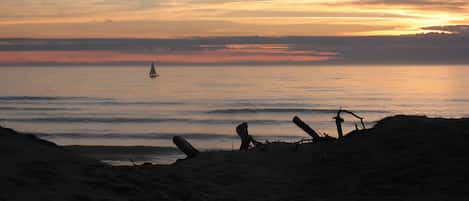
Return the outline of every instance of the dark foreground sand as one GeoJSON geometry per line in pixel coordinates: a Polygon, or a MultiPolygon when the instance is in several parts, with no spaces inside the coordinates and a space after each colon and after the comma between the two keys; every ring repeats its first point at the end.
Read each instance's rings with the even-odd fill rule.
{"type": "Polygon", "coordinates": [[[21,200],[75,200],[79,201],[104,200],[307,200],[469,200],[469,123],[469,119],[440,119],[412,116],[395,116],[379,121],[374,128],[351,133],[341,141],[300,145],[299,151],[293,151],[294,145],[290,144],[275,143],[256,150],[240,152],[205,152],[195,158],[178,162],[168,166],[147,165],[122,167],[111,166],[80,156],[76,152],[36,138],[31,135],[19,134],[10,129],[0,128],[0,201],[21,200]]]}

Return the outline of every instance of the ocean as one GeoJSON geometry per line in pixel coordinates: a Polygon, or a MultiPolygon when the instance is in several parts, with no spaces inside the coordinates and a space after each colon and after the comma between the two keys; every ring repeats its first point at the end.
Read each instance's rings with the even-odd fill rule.
{"type": "MultiPolygon", "coordinates": [[[[184,136],[196,147],[202,150],[223,150],[238,149],[240,141],[235,132],[235,125],[248,121],[250,134],[260,141],[284,141],[293,142],[309,136],[291,122],[296,114],[317,131],[332,136],[338,136],[333,118],[338,109],[351,110],[364,117],[366,126],[371,127],[378,120],[384,117],[397,114],[413,114],[437,117],[469,117],[469,68],[464,66],[311,66],[264,66],[190,66],[164,66],[156,68],[161,77],[149,79],[149,66],[82,66],[30,67],[0,67],[0,124],[24,132],[37,133],[39,137],[64,145],[154,146],[173,147],[171,138],[176,135],[184,136]]],[[[353,130],[358,121],[351,116],[344,115],[345,122],[344,127],[345,132],[353,130]]]]}

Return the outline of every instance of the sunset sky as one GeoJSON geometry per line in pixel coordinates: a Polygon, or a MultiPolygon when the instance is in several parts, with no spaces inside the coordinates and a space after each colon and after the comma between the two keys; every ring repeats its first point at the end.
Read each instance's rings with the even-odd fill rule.
{"type": "MultiPolygon", "coordinates": [[[[236,37],[247,36],[272,37],[301,36],[307,37],[332,36],[346,40],[352,36],[385,36],[385,40],[404,35],[438,32],[466,35],[469,31],[469,1],[455,0],[440,1],[428,0],[333,0],[329,1],[301,0],[290,1],[282,0],[181,0],[177,1],[167,0],[137,0],[133,1],[115,0],[32,0],[4,1],[0,0],[0,38],[5,38],[0,44],[0,65],[19,64],[17,60],[22,59],[21,63],[122,63],[145,62],[156,58],[168,63],[220,63],[322,62],[340,58],[348,58],[340,48],[326,47],[315,47],[313,42],[310,48],[299,48],[295,45],[273,41],[268,44],[264,44],[256,40],[248,42],[242,40],[228,44],[220,39],[208,45],[198,41],[196,49],[176,51],[180,46],[165,46],[165,52],[157,42],[151,47],[146,46],[145,52],[134,45],[125,52],[112,49],[105,50],[95,47],[92,51],[88,50],[55,48],[50,49],[18,49],[18,41],[6,40],[10,38],[30,38],[53,39],[76,38],[110,39],[115,38],[152,39],[184,39],[236,37]]],[[[34,42],[36,46],[41,46],[45,41],[29,40],[21,44],[34,42]]]]}
{"type": "Polygon", "coordinates": [[[469,20],[469,2],[458,0],[435,1],[431,0],[337,0],[326,1],[308,0],[297,0],[293,1],[281,0],[180,0],[176,1],[168,0],[137,0],[133,1],[119,0],[24,0],[12,1],[8,0],[0,2],[0,37],[35,37],[60,38],[107,37],[168,38],[198,36],[228,36],[251,35],[271,36],[302,35],[379,35],[418,33],[422,32],[422,27],[448,25],[467,24],[469,20]]]}

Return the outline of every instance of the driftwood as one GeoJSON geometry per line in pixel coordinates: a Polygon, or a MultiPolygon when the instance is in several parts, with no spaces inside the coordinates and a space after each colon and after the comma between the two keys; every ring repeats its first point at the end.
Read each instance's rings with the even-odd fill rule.
{"type": "Polygon", "coordinates": [[[255,146],[263,144],[255,140],[254,139],[251,135],[248,134],[248,124],[245,122],[243,122],[236,127],[236,131],[239,136],[240,136],[241,140],[240,150],[248,150],[250,146],[251,143],[255,146]]]}
{"type": "MultiPolygon", "coordinates": [[[[358,115],[353,112],[347,110],[339,109],[336,116],[332,118],[335,119],[338,134],[338,138],[341,139],[343,136],[342,125],[341,125],[344,121],[344,119],[340,117],[340,115],[342,112],[350,114],[360,120],[361,124],[363,129],[365,129],[365,125],[363,121],[364,118],[358,115]]],[[[355,127],[358,131],[358,127],[355,123],[355,127]]]]}
{"type": "Polygon", "coordinates": [[[303,130],[309,135],[312,137],[313,141],[318,139],[320,138],[319,134],[303,121],[297,116],[294,116],[293,120],[292,121],[299,127],[303,130]]]}
{"type": "MultiPolygon", "coordinates": [[[[305,132],[313,138],[309,139],[302,139],[299,141],[295,142],[295,143],[297,146],[301,144],[303,143],[310,142],[322,142],[327,141],[331,142],[336,140],[336,139],[326,134],[323,134],[323,136],[320,135],[313,129],[307,124],[301,120],[298,116],[295,116],[292,121],[299,127],[305,131],[305,132]]],[[[297,149],[299,147],[295,148],[297,149]]]]}
{"type": "Polygon", "coordinates": [[[190,144],[187,140],[180,136],[174,136],[172,140],[173,140],[173,142],[181,151],[187,155],[187,158],[191,158],[196,156],[199,152],[199,151],[190,144]]]}

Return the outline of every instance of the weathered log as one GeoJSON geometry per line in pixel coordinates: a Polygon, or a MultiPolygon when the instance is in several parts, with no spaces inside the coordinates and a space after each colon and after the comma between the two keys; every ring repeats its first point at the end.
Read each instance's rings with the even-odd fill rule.
{"type": "Polygon", "coordinates": [[[199,152],[199,151],[190,144],[187,140],[180,136],[174,136],[172,140],[173,140],[173,142],[181,151],[187,155],[187,158],[191,158],[196,156],[199,152]]]}
{"type": "Polygon", "coordinates": [[[295,116],[292,121],[299,127],[303,130],[309,135],[314,139],[312,140],[318,140],[320,138],[319,134],[308,125],[304,122],[297,116],[295,116]]]}

